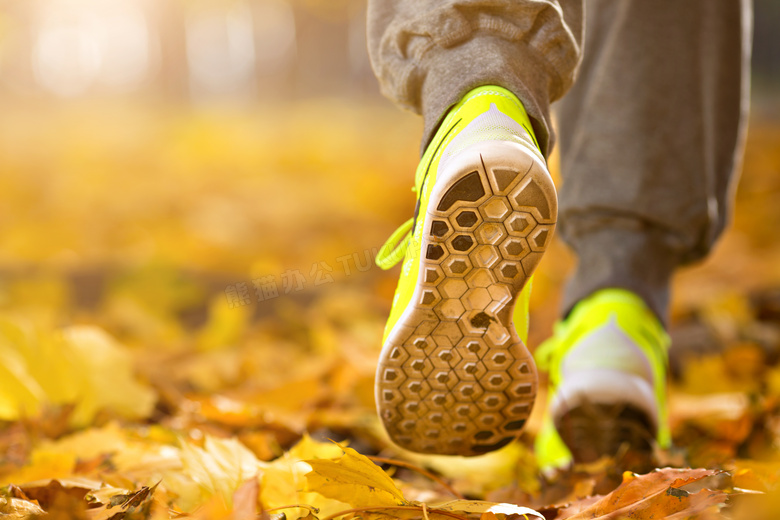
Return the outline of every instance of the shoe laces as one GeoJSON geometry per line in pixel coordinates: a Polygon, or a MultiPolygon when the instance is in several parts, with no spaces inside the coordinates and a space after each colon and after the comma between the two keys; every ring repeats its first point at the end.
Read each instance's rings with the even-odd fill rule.
{"type": "Polygon", "coordinates": [[[412,230],[415,218],[411,218],[405,222],[394,232],[391,235],[380,249],[377,254],[375,262],[382,270],[387,270],[393,267],[403,259],[409,247],[412,237],[412,230]]]}
{"type": "MultiPolygon", "coordinates": [[[[402,260],[408,250],[411,241],[416,218],[412,217],[396,229],[385,242],[378,252],[375,261],[376,265],[385,270],[392,268],[402,260]]],[[[419,192],[416,185],[410,189],[415,195],[419,192]]]]}

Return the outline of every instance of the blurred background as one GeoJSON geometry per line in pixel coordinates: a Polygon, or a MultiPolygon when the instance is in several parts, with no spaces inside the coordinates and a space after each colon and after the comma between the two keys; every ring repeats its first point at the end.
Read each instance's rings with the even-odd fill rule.
{"type": "Polygon", "coordinates": [[[365,48],[365,2],[358,0],[319,1],[257,0],[204,1],[92,0],[42,0],[24,1],[4,0],[0,5],[2,16],[3,95],[15,98],[94,98],[155,99],[175,103],[200,103],[218,101],[251,104],[268,97],[278,100],[315,96],[376,96],[365,48]]]}
{"type": "MultiPolygon", "coordinates": [[[[310,291],[317,281],[360,275],[358,283],[379,284],[375,292],[385,299],[392,293],[393,277],[348,266],[353,254],[364,259],[411,210],[414,201],[408,192],[416,161],[420,121],[381,98],[367,58],[364,0],[0,0],[0,162],[3,170],[0,215],[0,269],[7,273],[6,287],[28,276],[67,274],[67,283],[58,289],[64,308],[100,305],[112,273],[146,269],[197,273],[198,280],[209,280],[207,294],[223,288],[232,304],[245,303],[254,281],[270,275],[291,298],[310,291]],[[383,120],[382,136],[365,130],[383,120]]],[[[780,48],[775,29],[780,25],[780,4],[772,0],[756,0],[751,139],[772,141],[780,112],[780,48]]],[[[250,294],[253,309],[260,314],[277,304],[250,294]]],[[[186,317],[197,324],[205,320],[204,312],[191,309],[186,317]]],[[[557,273],[565,272],[564,266],[552,265],[557,273]]],[[[15,300],[6,289],[0,297],[15,300]]]]}
{"type": "MultiPolygon", "coordinates": [[[[3,102],[12,105],[19,101],[109,99],[115,102],[137,100],[196,105],[213,102],[251,105],[264,101],[286,101],[312,97],[378,98],[378,93],[366,52],[365,21],[365,0],[161,0],[1,0],[0,9],[3,102]]],[[[762,93],[780,82],[780,48],[774,29],[780,19],[780,7],[773,0],[755,0],[755,38],[753,63],[757,89],[762,93]]]]}
{"type": "MultiPolygon", "coordinates": [[[[372,265],[376,248],[413,210],[412,186],[422,122],[399,110],[381,97],[367,58],[363,0],[0,0],[0,307],[4,315],[47,332],[74,325],[99,326],[136,353],[133,363],[159,396],[156,413],[169,417],[190,417],[186,403],[209,400],[217,390],[238,400],[245,388],[274,388],[313,372],[331,394],[291,392],[280,402],[291,411],[359,408],[371,417],[373,368],[398,271],[382,272],[372,265]],[[347,378],[344,366],[356,368],[347,378]]],[[[735,221],[708,262],[685,270],[675,282],[673,370],[683,390],[700,393],[755,390],[780,354],[780,49],[780,2],[756,0],[752,112],[743,177],[738,191],[735,221]],[[721,359],[687,371],[689,357],[721,359]]],[[[560,288],[573,260],[558,242],[538,273],[534,287],[531,347],[546,338],[556,317],[560,288]]],[[[354,416],[295,417],[272,431],[283,447],[305,428],[354,428],[354,416]]],[[[250,416],[225,422],[223,409],[201,405],[212,414],[209,428],[236,431],[252,423],[250,416]]],[[[738,439],[704,455],[728,457],[744,444],[753,430],[742,430],[738,439]]]]}

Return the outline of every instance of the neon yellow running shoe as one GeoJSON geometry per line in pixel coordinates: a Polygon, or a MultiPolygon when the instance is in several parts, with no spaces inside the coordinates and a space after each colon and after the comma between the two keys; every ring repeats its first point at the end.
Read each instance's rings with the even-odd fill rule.
{"type": "Polygon", "coordinates": [[[613,456],[628,448],[628,464],[641,464],[644,471],[651,462],[654,444],[666,449],[670,444],[666,395],[667,352],[670,340],[659,320],[638,295],[624,289],[607,289],[598,291],[575,306],[568,317],[556,325],[553,337],[538,348],[535,355],[539,367],[550,374],[550,397],[543,427],[536,439],[536,451],[539,464],[542,468],[560,467],[572,462],[592,462],[603,456],[613,456]]]}
{"type": "Polygon", "coordinates": [[[377,256],[377,264],[385,270],[403,259],[402,271],[385,331],[376,380],[377,410],[392,440],[405,449],[419,452],[471,456],[498,449],[517,437],[531,411],[538,385],[534,362],[513,324],[513,308],[521,315],[520,332],[527,331],[527,303],[529,290],[523,290],[551,240],[557,217],[557,195],[523,106],[510,91],[489,85],[470,91],[447,115],[419,163],[414,186],[418,197],[415,215],[390,237],[377,256]]]}

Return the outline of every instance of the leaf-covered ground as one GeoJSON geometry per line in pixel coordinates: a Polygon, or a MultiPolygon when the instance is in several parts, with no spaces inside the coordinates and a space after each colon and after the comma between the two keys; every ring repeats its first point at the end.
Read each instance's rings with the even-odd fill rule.
{"type": "MultiPolygon", "coordinates": [[[[752,120],[734,223],[708,262],[683,271],[674,282],[671,404],[675,448],[658,456],[663,470],[640,476],[617,474],[612,460],[555,473],[540,473],[530,447],[542,413],[539,405],[522,441],[491,455],[473,459],[427,457],[401,452],[387,442],[373,407],[373,372],[397,274],[372,267],[373,251],[412,210],[411,182],[418,148],[419,121],[384,107],[321,101],[247,111],[193,111],[93,105],[7,109],[0,121],[0,470],[0,519],[33,517],[94,519],[307,517],[497,518],[540,512],[546,518],[775,518],[780,504],[780,206],[780,123],[752,120]]],[[[531,348],[546,337],[555,319],[561,286],[572,263],[571,254],[558,242],[545,258],[533,286],[531,348]]]]}

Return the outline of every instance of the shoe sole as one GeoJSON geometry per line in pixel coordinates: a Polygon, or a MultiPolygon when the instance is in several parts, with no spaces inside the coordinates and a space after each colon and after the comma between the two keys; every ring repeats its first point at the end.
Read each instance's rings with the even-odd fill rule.
{"type": "Polygon", "coordinates": [[[594,462],[605,456],[612,457],[614,469],[618,474],[628,470],[638,473],[650,471],[654,466],[654,453],[655,435],[651,420],[644,411],[627,403],[604,404],[584,402],[564,413],[555,423],[556,429],[571,452],[574,463],[589,463],[594,462]]]}
{"type": "Polygon", "coordinates": [[[403,448],[417,452],[472,456],[498,449],[518,437],[532,409],[537,389],[537,375],[534,360],[514,329],[512,317],[516,299],[531,276],[551,240],[557,218],[557,195],[545,164],[517,143],[488,141],[464,150],[441,172],[429,200],[421,240],[420,272],[412,300],[387,338],[378,363],[376,393],[379,414],[392,440],[403,448]]]}
{"type": "Polygon", "coordinates": [[[658,406],[652,384],[643,376],[633,372],[607,368],[592,368],[576,367],[577,362],[573,361],[566,371],[566,377],[558,386],[550,403],[550,412],[557,431],[571,452],[574,463],[591,463],[605,456],[614,458],[613,469],[643,472],[652,464],[657,427],[658,406]]]}

